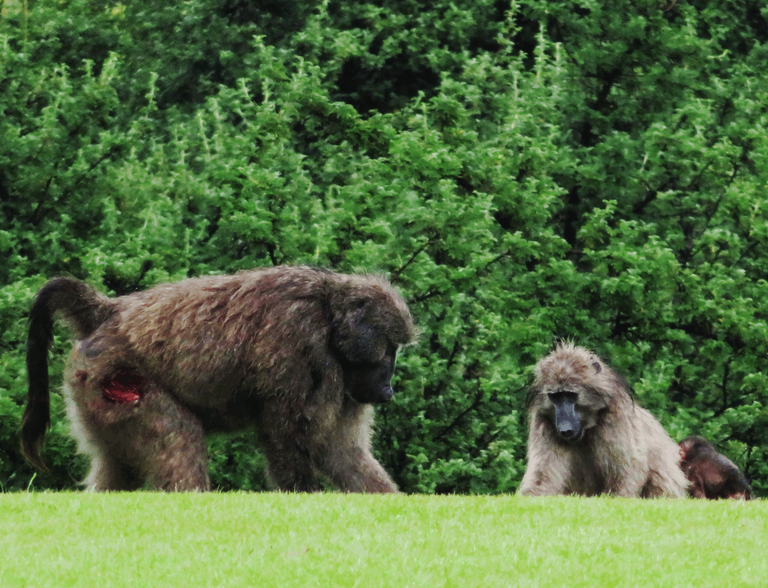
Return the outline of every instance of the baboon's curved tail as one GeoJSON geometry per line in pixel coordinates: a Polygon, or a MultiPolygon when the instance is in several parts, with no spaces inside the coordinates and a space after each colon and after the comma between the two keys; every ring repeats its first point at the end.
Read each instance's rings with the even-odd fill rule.
{"type": "Polygon", "coordinates": [[[60,277],[51,280],[38,292],[30,312],[26,362],[29,382],[27,405],[22,419],[21,440],[22,455],[33,465],[42,470],[46,469],[39,452],[47,429],[50,425],[50,409],[48,367],[48,354],[53,338],[53,315],[60,312],[79,339],[87,337],[112,314],[112,306],[108,298],[86,284],[73,278],[60,277]]]}

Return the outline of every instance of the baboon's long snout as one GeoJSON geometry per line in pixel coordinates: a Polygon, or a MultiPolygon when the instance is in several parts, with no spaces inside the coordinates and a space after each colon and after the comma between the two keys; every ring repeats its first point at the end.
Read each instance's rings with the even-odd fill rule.
{"type": "Polygon", "coordinates": [[[386,385],[388,386],[383,387],[380,397],[373,403],[382,403],[389,402],[392,398],[394,394],[394,391],[391,385],[386,385]]]}
{"type": "Polygon", "coordinates": [[[555,424],[559,435],[563,440],[570,441],[577,441],[581,439],[583,435],[583,430],[581,426],[580,417],[575,406],[575,402],[568,398],[561,398],[555,404],[555,424]]]}
{"type": "Polygon", "coordinates": [[[559,435],[563,440],[571,442],[579,441],[581,438],[583,433],[583,429],[572,429],[564,428],[558,430],[559,435]]]}

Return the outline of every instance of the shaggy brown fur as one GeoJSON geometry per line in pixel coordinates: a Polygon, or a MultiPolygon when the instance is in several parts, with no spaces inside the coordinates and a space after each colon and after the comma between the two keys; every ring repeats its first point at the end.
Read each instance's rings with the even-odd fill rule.
{"type": "Polygon", "coordinates": [[[682,469],[690,482],[689,493],[692,497],[702,499],[739,499],[750,500],[752,496],[752,491],[745,476],[733,462],[723,455],[718,453],[715,449],[706,439],[696,436],[689,436],[680,443],[680,448],[682,459],[682,469]]]}
{"type": "Polygon", "coordinates": [[[414,340],[413,319],[403,299],[384,278],[365,275],[345,275],[314,268],[284,266],[227,276],[205,277],[155,287],[145,292],[109,299],[74,278],[56,278],[41,289],[31,310],[27,360],[30,386],[22,430],[22,451],[33,464],[44,467],[38,451],[49,423],[47,355],[52,338],[52,316],[60,312],[78,337],[66,372],[64,392],[67,409],[81,451],[92,456],[92,468],[84,483],[93,490],[134,489],[148,482],[157,489],[182,490],[209,489],[205,431],[229,431],[255,424],[259,428],[272,478],[280,489],[303,491],[318,490],[316,474],[320,471],[342,490],[356,492],[395,492],[397,487],[370,453],[372,403],[385,402],[393,396],[390,384],[397,348],[414,340]]]}
{"type": "Polygon", "coordinates": [[[679,464],[680,459],[679,448],[650,413],[636,405],[624,380],[613,372],[601,359],[586,349],[566,343],[558,346],[551,354],[539,361],[535,369],[535,381],[529,397],[529,415],[528,464],[519,492],[524,495],[580,494],[590,496],[604,494],[632,497],[684,497],[687,483],[679,464]]]}

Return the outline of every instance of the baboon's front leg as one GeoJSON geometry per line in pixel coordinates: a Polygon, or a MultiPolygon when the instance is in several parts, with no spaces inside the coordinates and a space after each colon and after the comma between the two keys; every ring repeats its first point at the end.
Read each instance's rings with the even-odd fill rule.
{"type": "Polygon", "coordinates": [[[547,496],[563,494],[567,493],[567,485],[571,470],[570,460],[563,456],[547,451],[545,447],[542,451],[529,451],[529,463],[518,491],[520,495],[535,496],[547,496]]]}
{"type": "Polygon", "coordinates": [[[309,439],[308,431],[310,423],[301,413],[290,411],[291,407],[277,398],[266,403],[262,415],[261,436],[268,464],[269,476],[278,488],[285,491],[306,492],[314,492],[320,490],[312,463],[311,452],[316,451],[309,439]]]}
{"type": "Polygon", "coordinates": [[[367,448],[354,446],[342,449],[338,447],[329,449],[329,455],[325,458],[324,470],[328,472],[333,482],[342,490],[348,492],[381,493],[394,493],[398,491],[397,486],[392,480],[381,465],[373,456],[367,448]]]}
{"type": "Polygon", "coordinates": [[[337,487],[345,492],[389,493],[398,492],[397,486],[381,465],[373,456],[370,450],[371,427],[373,408],[356,406],[348,409],[342,415],[333,431],[328,435],[327,440],[323,445],[324,450],[320,458],[320,469],[329,476],[337,487]]]}

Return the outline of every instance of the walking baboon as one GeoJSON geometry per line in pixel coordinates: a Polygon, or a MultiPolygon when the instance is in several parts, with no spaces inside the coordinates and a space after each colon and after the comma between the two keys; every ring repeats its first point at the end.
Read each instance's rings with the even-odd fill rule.
{"type": "Polygon", "coordinates": [[[690,483],[688,490],[690,496],[701,499],[739,499],[750,500],[752,496],[752,491],[745,476],[731,460],[716,451],[714,447],[705,439],[698,436],[689,436],[680,442],[680,450],[682,459],[681,466],[690,483]]]}
{"type": "Polygon", "coordinates": [[[397,487],[369,451],[374,403],[388,402],[394,393],[390,383],[398,347],[414,340],[414,321],[403,299],[384,278],[366,275],[345,275],[322,269],[283,266],[231,275],[190,279],[111,299],[74,278],[55,278],[42,287],[31,309],[27,357],[29,393],[22,429],[22,449],[29,462],[44,468],[39,449],[50,421],[47,363],[54,313],[61,314],[77,336],[65,377],[64,395],[68,414],[81,450],[93,459],[85,484],[92,490],[134,489],[148,482],[154,487],[171,490],[209,489],[205,432],[229,431],[255,424],[259,430],[272,479],[283,490],[310,491],[318,489],[316,474],[321,473],[342,490],[354,492],[396,492],[397,487]]]}
{"type": "Polygon", "coordinates": [[[680,466],[679,448],[650,413],[636,404],[625,381],[592,352],[569,343],[560,343],[551,354],[539,361],[535,369],[535,380],[528,399],[529,415],[528,464],[519,492],[524,495],[580,494],[590,496],[604,494],[632,497],[684,496],[687,484],[680,466]]]}

